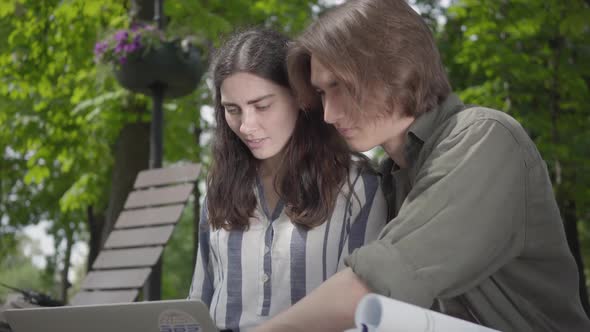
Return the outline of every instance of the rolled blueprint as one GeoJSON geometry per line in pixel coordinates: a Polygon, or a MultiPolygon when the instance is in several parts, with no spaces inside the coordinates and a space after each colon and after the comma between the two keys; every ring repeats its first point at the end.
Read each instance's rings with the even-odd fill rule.
{"type": "Polygon", "coordinates": [[[482,326],[463,320],[403,302],[375,294],[367,294],[360,302],[356,309],[355,318],[356,328],[345,331],[348,332],[388,332],[393,331],[410,332],[499,332],[499,331],[482,326]]]}

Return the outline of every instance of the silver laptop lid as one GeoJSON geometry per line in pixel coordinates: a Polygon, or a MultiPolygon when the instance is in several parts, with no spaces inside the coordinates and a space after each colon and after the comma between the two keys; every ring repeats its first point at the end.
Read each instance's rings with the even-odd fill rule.
{"type": "Polygon", "coordinates": [[[192,300],[168,300],[166,301],[159,301],[93,305],[7,310],[5,314],[7,320],[14,332],[35,332],[39,331],[74,332],[103,332],[107,331],[116,332],[218,332],[209,314],[207,306],[203,302],[192,300]]]}

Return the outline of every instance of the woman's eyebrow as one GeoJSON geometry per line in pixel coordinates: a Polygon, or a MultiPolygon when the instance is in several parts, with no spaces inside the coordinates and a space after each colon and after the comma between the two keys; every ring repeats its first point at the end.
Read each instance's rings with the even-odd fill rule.
{"type": "MultiPolygon", "coordinates": [[[[248,105],[257,103],[258,102],[271,97],[275,96],[275,94],[269,94],[247,101],[247,103],[248,105]]],[[[223,106],[239,106],[239,105],[233,102],[223,101],[222,99],[221,104],[223,106]]]]}
{"type": "Polygon", "coordinates": [[[268,98],[275,96],[275,94],[268,94],[254,99],[247,102],[248,105],[253,104],[268,98]]]}

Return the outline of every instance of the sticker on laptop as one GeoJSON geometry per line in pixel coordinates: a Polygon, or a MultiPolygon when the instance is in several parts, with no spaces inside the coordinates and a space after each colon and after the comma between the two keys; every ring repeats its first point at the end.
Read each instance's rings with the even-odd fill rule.
{"type": "Polygon", "coordinates": [[[200,332],[201,330],[200,326],[194,317],[183,311],[174,309],[169,309],[163,311],[159,316],[158,320],[160,332],[200,332]]]}

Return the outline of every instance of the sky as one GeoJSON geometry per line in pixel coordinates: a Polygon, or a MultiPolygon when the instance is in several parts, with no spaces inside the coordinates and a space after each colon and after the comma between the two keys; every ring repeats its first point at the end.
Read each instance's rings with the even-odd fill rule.
{"type": "MultiPolygon", "coordinates": [[[[46,265],[46,261],[45,256],[50,256],[54,254],[55,250],[53,237],[49,236],[47,230],[50,226],[49,221],[43,221],[38,224],[26,227],[24,230],[25,235],[32,239],[32,243],[26,243],[23,249],[25,255],[31,257],[33,264],[40,268],[44,268],[46,265]]],[[[88,251],[88,245],[84,242],[80,241],[75,243],[72,249],[71,268],[68,275],[70,282],[75,281],[75,271],[77,267],[82,266],[86,263],[88,251]]]]}
{"type": "MultiPolygon", "coordinates": [[[[24,233],[34,241],[36,245],[27,245],[25,248],[25,254],[31,257],[35,265],[41,268],[45,267],[46,263],[45,258],[46,255],[51,255],[55,252],[53,238],[47,234],[48,222],[42,222],[37,225],[29,226],[24,229],[24,233]]],[[[88,245],[84,242],[77,242],[74,246],[72,252],[72,267],[69,275],[70,281],[74,281],[74,272],[78,266],[85,264],[86,258],[88,251],[88,245]]],[[[206,122],[214,123],[213,108],[209,106],[204,106],[201,111],[202,117],[206,122]]],[[[325,5],[335,5],[343,3],[345,0],[321,0],[325,5]]],[[[445,7],[449,6],[450,0],[441,0],[440,3],[445,7]]],[[[412,6],[417,11],[419,11],[418,7],[412,6]]],[[[374,152],[370,151],[366,154],[370,155],[374,152]]],[[[206,141],[209,137],[203,137],[206,141]]]]}

